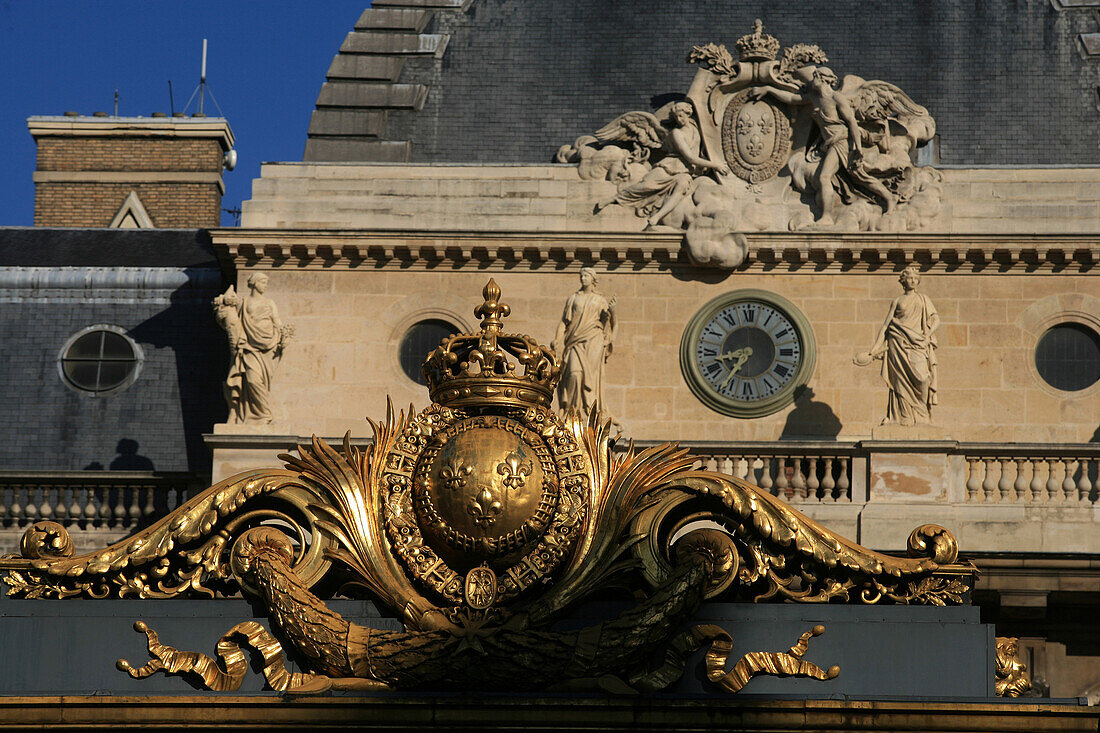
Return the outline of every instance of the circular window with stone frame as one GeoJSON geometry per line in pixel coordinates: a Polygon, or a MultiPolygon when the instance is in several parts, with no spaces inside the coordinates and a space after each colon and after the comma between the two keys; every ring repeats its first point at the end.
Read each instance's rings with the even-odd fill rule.
{"type": "Polygon", "coordinates": [[[72,335],[66,342],[60,351],[57,362],[59,376],[63,384],[78,393],[94,397],[101,397],[120,392],[134,383],[140,375],[144,360],[144,353],[138,344],[120,327],[107,324],[96,324],[85,328],[72,335]]]}
{"type": "Polygon", "coordinates": [[[1039,338],[1034,350],[1034,366],[1040,377],[1050,387],[1063,392],[1077,393],[1086,390],[1100,382],[1100,334],[1088,326],[1078,322],[1063,322],[1052,325],[1039,338]]]}
{"type": "Polygon", "coordinates": [[[399,360],[402,371],[408,378],[419,385],[426,386],[427,382],[424,377],[421,368],[428,354],[436,348],[445,337],[462,332],[462,328],[447,320],[437,317],[428,317],[417,321],[408,327],[401,339],[399,347],[399,360]]]}

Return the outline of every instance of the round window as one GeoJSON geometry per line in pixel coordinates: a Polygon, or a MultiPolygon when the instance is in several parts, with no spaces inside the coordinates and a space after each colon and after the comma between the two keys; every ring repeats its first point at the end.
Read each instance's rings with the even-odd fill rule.
{"type": "Polygon", "coordinates": [[[1081,391],[1100,381],[1100,336],[1090,328],[1076,323],[1064,323],[1053,326],[1041,336],[1035,350],[1035,362],[1038,373],[1050,386],[1063,391],[1081,391]]]}
{"type": "Polygon", "coordinates": [[[95,396],[105,395],[125,389],[137,379],[144,358],[140,348],[121,328],[109,325],[96,325],[84,329],[72,336],[62,348],[58,363],[59,372],[63,382],[74,390],[95,396]]]}
{"type": "Polygon", "coordinates": [[[439,319],[427,319],[415,323],[403,336],[400,346],[400,363],[404,372],[410,379],[419,384],[426,385],[426,381],[422,373],[421,368],[428,354],[437,347],[443,339],[451,335],[458,333],[461,329],[446,321],[439,319]]]}

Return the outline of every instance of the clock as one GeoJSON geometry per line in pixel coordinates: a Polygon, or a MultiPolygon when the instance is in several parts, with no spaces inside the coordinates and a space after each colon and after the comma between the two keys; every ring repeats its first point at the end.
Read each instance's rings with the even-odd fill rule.
{"type": "Polygon", "coordinates": [[[799,388],[807,382],[813,371],[816,349],[812,330],[805,318],[793,304],[773,292],[746,289],[724,294],[707,303],[689,322],[681,343],[681,367],[689,388],[708,407],[724,414],[741,418],[761,417],[778,411],[793,401],[799,388]]]}

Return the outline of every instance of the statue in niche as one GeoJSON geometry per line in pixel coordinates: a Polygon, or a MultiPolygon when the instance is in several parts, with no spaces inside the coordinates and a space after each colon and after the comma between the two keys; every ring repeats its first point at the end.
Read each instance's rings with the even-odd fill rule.
{"type": "Polygon", "coordinates": [[[848,75],[839,80],[821,47],[798,43],[783,49],[758,19],[752,32],[736,41],[736,55],[720,43],[694,46],[686,60],[699,67],[683,102],[661,107],[655,112],[629,111],[594,133],[580,136],[557,151],[556,162],[576,164],[580,178],[615,182],[619,193],[596,204],[597,213],[617,202],[648,218],[647,228],[668,227],[685,232],[684,249],[695,264],[731,269],[740,266],[747,254],[744,231],[907,231],[929,226],[941,212],[942,176],[934,167],[914,165],[914,150],[932,141],[937,127],[930,113],[894,84],[848,75]]]}
{"type": "Polygon", "coordinates": [[[587,417],[596,405],[602,405],[602,388],[604,364],[611,354],[616,322],[614,297],[608,298],[596,290],[597,278],[594,268],[585,267],[580,270],[581,288],[568,298],[551,347],[562,361],[562,376],[559,386],[559,406],[563,413],[576,412],[587,417]]]}
{"type": "Polygon", "coordinates": [[[293,326],[281,322],[275,303],[265,295],[269,280],[263,273],[254,273],[247,279],[250,295],[241,298],[232,286],[223,294],[215,298],[212,304],[217,322],[226,332],[230,343],[231,357],[229,372],[224,385],[225,396],[230,409],[230,421],[237,424],[249,422],[270,423],[274,419],[270,393],[273,376],[286,344],[293,335],[293,326]]]}
{"type": "Polygon", "coordinates": [[[701,137],[691,103],[680,101],[667,106],[654,115],[643,111],[625,113],[595,133],[595,138],[604,141],[617,141],[633,140],[660,151],[663,155],[639,180],[622,182],[616,195],[598,203],[596,207],[597,213],[613,203],[634,208],[638,216],[647,216],[647,228],[657,227],[683,201],[695,191],[696,177],[710,170],[727,176],[730,172],[725,163],[710,161],[700,156],[701,137]]]}
{"type": "Polygon", "coordinates": [[[917,267],[910,266],[904,269],[898,279],[905,291],[891,303],[886,319],[870,351],[857,354],[853,361],[856,365],[867,366],[877,359],[882,359],[881,374],[889,389],[887,413],[881,424],[908,426],[931,423],[931,409],[937,402],[937,342],[935,333],[941,322],[931,299],[915,290],[921,281],[917,267]]]}

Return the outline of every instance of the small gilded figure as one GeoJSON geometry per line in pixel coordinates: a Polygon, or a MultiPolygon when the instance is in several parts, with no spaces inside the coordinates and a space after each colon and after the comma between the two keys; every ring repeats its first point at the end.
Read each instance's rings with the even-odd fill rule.
{"type": "Polygon", "coordinates": [[[893,300],[884,323],[870,351],[857,354],[853,362],[860,366],[867,366],[875,359],[882,359],[881,375],[890,390],[886,415],[881,424],[907,426],[931,423],[931,409],[937,402],[937,368],[935,331],[939,328],[940,320],[933,304],[927,296],[916,291],[921,279],[917,268],[911,266],[904,269],[898,279],[905,292],[893,300]]]}
{"type": "Polygon", "coordinates": [[[286,344],[293,334],[293,326],[281,322],[275,303],[265,295],[268,285],[268,277],[261,273],[253,273],[247,280],[251,295],[241,298],[232,286],[223,294],[215,298],[212,304],[217,322],[226,332],[230,343],[231,357],[229,372],[224,385],[225,396],[230,409],[230,421],[236,423],[255,422],[270,423],[274,419],[270,393],[273,376],[286,344]]]}
{"type": "Polygon", "coordinates": [[[562,376],[559,386],[559,408],[566,413],[574,411],[587,417],[595,405],[603,402],[602,387],[604,364],[612,352],[612,341],[616,326],[615,297],[607,298],[596,290],[597,278],[594,268],[585,267],[580,270],[581,288],[568,297],[552,346],[562,361],[562,376]]]}

